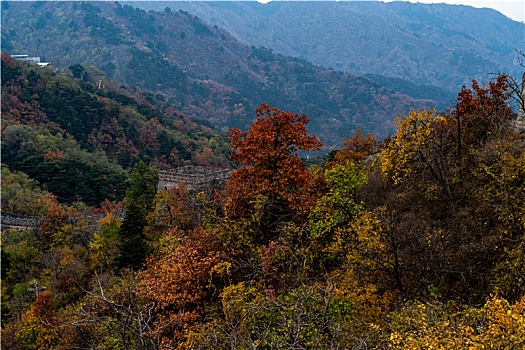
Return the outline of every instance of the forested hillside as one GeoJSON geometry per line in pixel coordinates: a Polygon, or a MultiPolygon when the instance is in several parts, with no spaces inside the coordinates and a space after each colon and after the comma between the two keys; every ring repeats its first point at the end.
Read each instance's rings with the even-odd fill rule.
{"type": "MultiPolygon", "coordinates": [[[[276,54],[269,48],[244,45],[221,28],[211,27],[192,14],[168,8],[151,13],[114,2],[2,2],[1,106],[1,342],[4,349],[124,349],[128,350],[205,349],[524,349],[525,345],[525,122],[523,84],[502,73],[488,81],[474,80],[456,91],[449,105],[442,105],[448,94],[435,87],[421,89],[402,79],[389,79],[381,75],[355,76],[276,54]],[[190,164],[216,168],[228,179],[209,178],[204,192],[192,178],[159,184],[159,171],[190,164]],[[9,53],[36,53],[45,61],[53,61],[54,69],[14,59],[9,53]],[[35,220],[5,225],[6,211],[11,219],[29,215],[35,220]],[[519,119],[510,106],[521,105],[519,119]]],[[[435,77],[450,73],[434,66],[435,77]]]]}
{"type": "Polygon", "coordinates": [[[176,2],[134,1],[133,5],[143,8],[160,10],[168,6],[175,10],[181,9],[197,15],[211,24],[226,29],[239,39],[251,45],[268,47],[281,54],[302,58],[312,63],[356,74],[374,74],[406,80],[421,85],[435,85],[450,91],[457,91],[463,85],[469,85],[472,78],[487,80],[490,73],[505,73],[515,76],[521,76],[520,68],[515,63],[517,56],[515,50],[524,48],[525,24],[514,21],[492,9],[448,4],[427,4],[402,1],[272,1],[266,5],[255,1],[182,1],[176,2]]]}
{"type": "MultiPolygon", "coordinates": [[[[62,74],[53,73],[49,68],[43,68],[18,61],[3,53],[1,65],[2,73],[2,162],[13,171],[21,171],[38,181],[57,197],[60,202],[83,202],[90,206],[98,205],[107,199],[111,201],[123,200],[125,188],[124,184],[129,172],[137,162],[142,161],[163,169],[186,164],[228,166],[225,138],[208,127],[197,124],[189,117],[166,103],[162,97],[112,83],[94,67],[75,65],[62,74]],[[105,80],[104,86],[98,86],[98,80],[105,80]]],[[[29,215],[33,213],[18,213],[29,215]]]]}
{"type": "MultiPolygon", "coordinates": [[[[506,76],[499,76],[495,81],[462,89],[451,113],[440,113],[433,109],[416,109],[396,119],[396,132],[385,141],[358,131],[321,165],[306,166],[297,153],[318,150],[323,144],[308,132],[310,118],[263,104],[258,107],[249,130],[231,129],[228,133],[231,159],[236,165],[226,186],[212,198],[190,192],[182,183],[170,189],[157,189],[157,169],[138,161],[128,177],[123,220],[110,213],[94,226],[68,220],[77,208],[60,204],[24,174],[2,168],[2,193],[5,187],[43,205],[46,221],[35,230],[2,230],[2,346],[11,349],[232,349],[382,349],[473,348],[522,349],[525,345],[525,133],[512,123],[506,76]]],[[[42,113],[21,125],[12,109],[2,131],[18,127],[21,135],[41,134],[8,144],[21,146],[35,142],[68,142],[68,149],[37,147],[37,160],[62,164],[71,152],[85,152],[62,128],[61,119],[42,113]]],[[[5,72],[15,79],[24,76],[24,92],[29,90],[31,78],[41,82],[30,89],[55,86],[62,79],[79,89],[88,87],[80,82],[14,65],[4,56],[5,72]]],[[[19,101],[20,110],[37,112],[42,101],[36,98],[19,101]]],[[[10,99],[16,101],[15,84],[7,85],[10,99]]],[[[119,206],[108,201],[101,207],[106,213],[119,206]]],[[[103,97],[92,91],[90,103],[103,97]]],[[[100,152],[97,159],[106,161],[100,152]]],[[[33,114],[24,112],[18,118],[33,114]]]]}
{"type": "Polygon", "coordinates": [[[2,2],[2,50],[12,53],[37,53],[60,69],[76,64],[95,66],[120,83],[132,85],[153,93],[166,96],[167,101],[194,118],[206,120],[225,132],[231,126],[244,128],[250,121],[254,110],[262,102],[287,110],[308,114],[312,121],[310,127],[323,141],[327,147],[335,147],[344,135],[354,132],[359,128],[384,136],[393,131],[393,118],[413,108],[431,105],[443,110],[451,101],[448,95],[427,93],[415,98],[379,84],[372,79],[321,68],[303,60],[284,57],[266,48],[245,45],[217,26],[209,26],[198,17],[187,12],[165,8],[160,12],[146,11],[112,2],[2,2]]]}

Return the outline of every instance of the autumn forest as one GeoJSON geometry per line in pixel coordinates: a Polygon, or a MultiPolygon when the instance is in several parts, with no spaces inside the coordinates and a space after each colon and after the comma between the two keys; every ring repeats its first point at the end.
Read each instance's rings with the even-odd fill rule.
{"type": "MultiPolygon", "coordinates": [[[[252,47],[251,65],[266,63],[267,82],[258,84],[254,74],[227,76],[248,92],[242,97],[214,77],[198,78],[181,69],[169,68],[170,76],[160,74],[168,59],[153,59],[154,48],[143,51],[133,66],[135,85],[118,81],[119,74],[125,75],[124,64],[113,74],[90,63],[74,63],[55,70],[24,62],[3,51],[1,57],[1,190],[2,204],[1,253],[1,349],[211,349],[525,349],[525,123],[522,80],[500,72],[484,82],[476,78],[458,90],[447,107],[424,96],[416,99],[364,79],[329,71],[252,47]],[[229,172],[227,182],[210,182],[204,192],[184,181],[159,187],[159,172],[192,166],[229,172]],[[309,107],[317,113],[348,112],[348,118],[315,120],[308,113],[309,107]],[[172,95],[157,89],[156,78],[170,84],[172,95]],[[333,145],[345,125],[351,119],[353,130],[333,145]],[[329,147],[310,127],[318,131],[329,130],[329,147]],[[137,74],[150,63],[159,68],[154,73],[137,74]],[[390,108],[399,116],[388,121],[390,108]],[[287,64],[296,73],[283,73],[287,64]],[[310,86],[310,95],[299,94],[310,86]],[[313,80],[324,79],[321,88],[313,80]],[[327,88],[335,80],[342,85],[327,88]],[[242,126],[247,114],[251,121],[242,126]]],[[[169,11],[156,15],[108,3],[130,19],[182,18],[192,24],[197,35],[221,36],[218,28],[199,27],[196,17],[169,11]]],[[[83,2],[75,11],[87,8],[85,20],[98,24],[90,30],[121,30],[116,21],[99,22],[100,9],[83,2]]],[[[411,85],[382,77],[383,81],[417,90],[411,85]]]]}
{"type": "MultiPolygon", "coordinates": [[[[175,130],[163,125],[163,114],[135,96],[105,92],[103,96],[83,81],[42,73],[5,55],[2,61],[2,161],[2,210],[46,217],[42,225],[34,229],[2,229],[2,346],[11,349],[243,349],[450,348],[522,348],[525,337],[524,231],[525,219],[525,137],[512,121],[515,116],[507,104],[512,95],[506,75],[485,84],[476,82],[459,92],[456,105],[447,113],[429,109],[413,110],[396,120],[396,133],[384,140],[358,130],[320,162],[306,164],[303,154],[320,149],[322,143],[307,131],[308,117],[262,104],[256,109],[254,121],[246,131],[233,128],[226,134],[233,171],[225,187],[216,189],[214,196],[191,192],[182,183],[170,189],[157,189],[158,168],[176,154],[163,152],[165,142],[192,144],[176,135],[183,125],[197,135],[213,131],[197,127],[180,115],[175,130]],[[58,110],[52,114],[53,88],[86,100],[93,118],[83,122],[100,123],[97,133],[79,124],[67,134],[58,110]],[[60,189],[60,174],[68,173],[73,161],[83,164],[75,187],[60,189]],[[93,137],[108,140],[106,156],[95,159],[86,152],[93,137]],[[68,219],[88,209],[107,214],[95,225],[68,219]],[[145,119],[135,131],[126,133],[120,117],[124,113],[145,119]],[[41,188],[38,181],[48,167],[57,176],[47,175],[49,185],[41,188]],[[157,138],[158,144],[141,142],[142,137],[157,138]],[[106,137],[102,133],[122,133],[122,137],[106,137]],[[81,186],[99,191],[99,197],[81,186]],[[63,200],[74,193],[76,200],[63,200]]],[[[229,164],[221,152],[199,142],[194,145],[209,156],[192,159],[205,165],[225,166],[229,164]]],[[[177,153],[184,160],[183,149],[177,153]]]]}

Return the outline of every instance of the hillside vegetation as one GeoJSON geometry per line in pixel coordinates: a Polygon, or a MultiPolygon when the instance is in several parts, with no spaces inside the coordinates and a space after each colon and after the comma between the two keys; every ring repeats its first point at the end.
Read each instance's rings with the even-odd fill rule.
{"type": "Polygon", "coordinates": [[[517,56],[515,50],[523,49],[525,24],[511,20],[495,10],[461,5],[415,3],[404,1],[272,1],[266,5],[255,1],[181,1],[177,2],[137,1],[132,4],[147,9],[160,10],[168,6],[175,10],[181,9],[197,15],[208,22],[229,31],[237,38],[251,45],[268,47],[281,54],[301,58],[318,65],[356,74],[374,74],[406,80],[419,85],[434,85],[449,91],[457,91],[463,85],[469,85],[472,78],[487,80],[490,73],[506,73],[513,76],[521,76],[520,68],[515,63],[517,56]]]}
{"type": "MultiPolygon", "coordinates": [[[[316,66],[301,59],[283,57],[267,48],[245,45],[220,28],[209,26],[194,15],[168,8],[154,13],[111,2],[3,2],[1,73],[1,182],[3,219],[1,229],[1,342],[5,349],[124,349],[128,350],[205,349],[525,349],[525,132],[511,107],[520,103],[523,116],[523,86],[503,73],[486,82],[475,80],[459,89],[448,106],[435,109],[447,94],[435,87],[420,89],[400,78],[390,79],[380,75],[358,76],[316,66]],[[159,188],[159,170],[190,164],[211,167],[230,177],[224,183],[216,178],[197,188],[195,178],[159,188]],[[56,70],[16,60],[8,53],[35,51],[53,62],[56,70]],[[32,225],[19,215],[33,216],[32,225]]],[[[251,3],[253,9],[277,10],[288,5],[261,8],[251,3]]],[[[393,7],[413,9],[402,3],[393,7]]]]}
{"type": "Polygon", "coordinates": [[[2,49],[9,52],[30,53],[36,51],[60,69],[76,64],[97,66],[108,76],[123,84],[128,84],[156,94],[160,93],[181,111],[197,119],[205,120],[225,132],[231,126],[243,128],[249,123],[254,110],[262,102],[284,109],[308,114],[312,121],[310,127],[311,131],[319,135],[327,147],[334,148],[344,135],[354,132],[360,127],[383,137],[393,131],[393,119],[400,114],[421,106],[433,106],[441,109],[448,105],[451,98],[427,93],[424,97],[415,98],[379,84],[372,79],[322,68],[300,59],[288,58],[277,54],[267,48],[245,45],[217,26],[209,26],[198,17],[187,12],[167,9],[157,12],[148,12],[125,5],[108,2],[3,2],[2,25],[10,30],[2,30],[2,49]]]}
{"type": "Polygon", "coordinates": [[[68,72],[74,76],[54,73],[47,68],[43,68],[16,61],[7,54],[2,53],[2,162],[13,171],[21,171],[41,183],[62,202],[82,202],[94,207],[106,200],[114,201],[124,199],[124,184],[129,172],[137,162],[142,161],[164,169],[186,164],[229,166],[226,154],[226,139],[208,127],[200,125],[165,102],[162,97],[111,83],[94,67],[71,66],[68,72]],[[96,84],[100,77],[107,83],[101,89],[96,84]]]}
{"type": "Polygon", "coordinates": [[[477,348],[518,349],[525,347],[525,252],[525,134],[511,123],[506,76],[499,76],[496,80],[461,90],[452,113],[439,113],[432,109],[413,110],[396,120],[396,132],[391,138],[380,141],[373,135],[356,132],[323,164],[306,167],[297,152],[313,152],[323,145],[316,136],[308,134],[309,117],[261,104],[248,130],[231,129],[228,134],[231,158],[237,164],[225,189],[217,192],[214,199],[190,193],[184,185],[157,192],[157,169],[140,162],[135,164],[127,182],[124,219],[109,214],[95,227],[67,220],[75,208],[61,205],[41,191],[23,174],[6,171],[2,181],[17,182],[37,200],[47,203],[46,219],[38,231],[2,230],[2,345],[9,349],[78,348],[171,349],[374,349],[477,348]]]}

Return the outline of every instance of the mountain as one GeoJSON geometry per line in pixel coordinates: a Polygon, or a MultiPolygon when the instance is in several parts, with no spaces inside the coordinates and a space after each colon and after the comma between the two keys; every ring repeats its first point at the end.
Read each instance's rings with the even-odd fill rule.
{"type": "Polygon", "coordinates": [[[208,127],[197,124],[190,118],[164,102],[161,97],[112,83],[93,67],[71,66],[72,76],[54,73],[49,69],[16,60],[2,52],[1,70],[2,124],[2,162],[12,170],[24,172],[44,186],[62,202],[82,202],[91,206],[98,205],[106,199],[113,201],[123,199],[128,171],[140,160],[164,169],[184,164],[228,166],[226,139],[208,127]],[[93,84],[91,80],[95,82],[106,80],[105,85],[93,84]]]}
{"type": "Polygon", "coordinates": [[[2,2],[2,49],[11,53],[37,53],[60,69],[76,64],[97,66],[109,77],[121,83],[134,86],[164,97],[166,102],[177,107],[181,112],[207,122],[223,131],[232,126],[243,128],[253,120],[255,107],[263,103],[296,113],[306,114],[312,120],[308,129],[319,137],[330,147],[339,146],[343,136],[356,131],[359,127],[383,137],[391,132],[393,118],[413,107],[432,106],[441,108],[449,103],[451,99],[439,100],[431,96],[416,98],[383,86],[370,78],[322,68],[301,59],[285,57],[266,48],[245,45],[218,26],[209,26],[198,17],[182,10],[176,12],[166,7],[162,12],[146,11],[117,3],[101,2],[2,2]]]}
{"type": "Polygon", "coordinates": [[[168,6],[175,10],[181,9],[197,15],[212,24],[224,28],[241,40],[251,45],[268,47],[281,54],[303,58],[315,64],[357,74],[374,74],[403,79],[422,85],[435,85],[450,91],[458,91],[462,85],[468,85],[473,78],[483,81],[489,80],[489,73],[506,73],[519,78],[522,72],[515,63],[517,56],[515,49],[523,49],[525,24],[511,20],[495,10],[458,5],[413,3],[398,1],[389,2],[371,1],[275,1],[265,4],[254,1],[189,1],[175,2],[135,1],[133,5],[149,9],[160,9],[168,6]]]}

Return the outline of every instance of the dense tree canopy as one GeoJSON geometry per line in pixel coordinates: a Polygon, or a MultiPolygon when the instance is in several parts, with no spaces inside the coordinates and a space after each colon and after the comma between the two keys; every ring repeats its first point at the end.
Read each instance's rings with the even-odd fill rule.
{"type": "MultiPolygon", "coordinates": [[[[307,167],[299,155],[319,148],[321,143],[307,132],[307,117],[262,104],[256,111],[256,119],[247,131],[232,129],[229,133],[231,155],[236,167],[225,189],[210,198],[181,184],[168,190],[157,190],[157,168],[138,161],[128,178],[123,220],[112,212],[93,226],[82,220],[71,220],[83,207],[62,205],[27,175],[2,167],[8,206],[46,215],[40,230],[2,230],[2,341],[11,349],[53,348],[212,349],[294,348],[309,349],[373,348],[377,349],[476,348],[520,349],[525,346],[525,133],[510,124],[504,76],[485,86],[474,82],[472,90],[464,88],[452,113],[423,109],[412,111],[396,120],[397,132],[379,143],[373,135],[350,134],[339,151],[332,153],[324,164],[307,167]]],[[[5,133],[23,151],[33,127],[20,127],[15,134],[5,133]]],[[[106,201],[100,210],[110,212],[120,205],[106,201]]],[[[48,161],[61,157],[52,149],[48,161]]]]}

